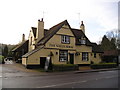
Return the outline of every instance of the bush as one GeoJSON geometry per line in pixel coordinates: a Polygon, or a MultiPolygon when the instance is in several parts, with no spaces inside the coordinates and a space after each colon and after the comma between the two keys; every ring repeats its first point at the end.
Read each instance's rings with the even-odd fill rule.
{"type": "Polygon", "coordinates": [[[101,63],[97,64],[91,64],[91,68],[93,69],[97,69],[110,68],[116,68],[117,66],[117,64],[115,63],[101,63]]]}
{"type": "Polygon", "coordinates": [[[4,56],[0,55],[0,64],[4,64],[4,56]]]}
{"type": "Polygon", "coordinates": [[[78,65],[70,64],[53,64],[52,68],[53,66],[53,71],[65,71],[78,70],[79,68],[79,66],[78,65]]]}

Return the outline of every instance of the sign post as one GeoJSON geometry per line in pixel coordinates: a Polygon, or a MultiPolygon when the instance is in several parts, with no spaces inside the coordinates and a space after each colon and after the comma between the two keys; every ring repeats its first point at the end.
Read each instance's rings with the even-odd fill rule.
{"type": "Polygon", "coordinates": [[[46,58],[45,67],[45,71],[48,71],[48,69],[50,61],[50,57],[48,57],[46,58]]]}

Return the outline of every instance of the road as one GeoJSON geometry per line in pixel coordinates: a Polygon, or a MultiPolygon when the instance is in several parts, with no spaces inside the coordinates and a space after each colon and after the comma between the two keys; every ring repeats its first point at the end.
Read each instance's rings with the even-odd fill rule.
{"type": "Polygon", "coordinates": [[[40,74],[36,74],[26,73],[22,71],[16,70],[18,69],[8,67],[3,65],[2,69],[3,69],[2,86],[2,88],[118,88],[118,70],[106,71],[99,72],[85,73],[74,73],[76,72],[66,73],[59,74],[49,73],[44,75],[40,74]]]}

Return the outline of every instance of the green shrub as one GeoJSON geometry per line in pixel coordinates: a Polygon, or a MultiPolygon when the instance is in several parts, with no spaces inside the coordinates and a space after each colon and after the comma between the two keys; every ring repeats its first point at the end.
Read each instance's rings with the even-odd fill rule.
{"type": "Polygon", "coordinates": [[[91,68],[93,69],[97,69],[110,68],[116,68],[117,66],[117,64],[115,63],[101,63],[97,64],[91,64],[91,68]]]}
{"type": "Polygon", "coordinates": [[[4,56],[0,55],[0,64],[3,63],[4,63],[4,56]]]}
{"type": "Polygon", "coordinates": [[[79,69],[78,65],[70,64],[53,64],[53,71],[65,71],[78,70],[79,69]]]}

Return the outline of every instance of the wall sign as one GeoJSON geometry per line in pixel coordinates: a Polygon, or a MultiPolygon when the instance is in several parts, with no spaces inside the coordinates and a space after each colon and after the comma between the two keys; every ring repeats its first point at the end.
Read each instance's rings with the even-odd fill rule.
{"type": "Polygon", "coordinates": [[[64,48],[72,48],[74,47],[69,45],[65,45],[53,44],[49,44],[49,47],[53,47],[64,48]]]}

